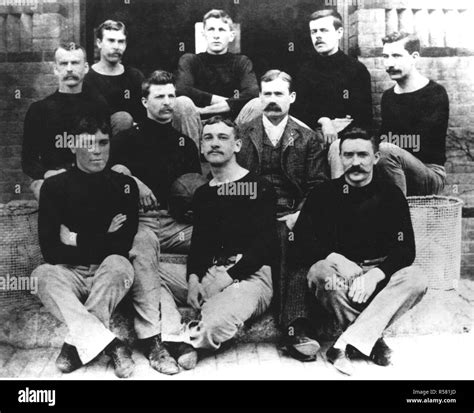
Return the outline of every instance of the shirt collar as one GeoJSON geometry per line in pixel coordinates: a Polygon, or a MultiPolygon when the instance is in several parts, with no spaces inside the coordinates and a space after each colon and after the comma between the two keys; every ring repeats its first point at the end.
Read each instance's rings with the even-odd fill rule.
{"type": "Polygon", "coordinates": [[[263,119],[263,123],[264,129],[268,137],[274,146],[276,146],[280,140],[283,134],[288,122],[288,114],[279,124],[275,125],[268,120],[268,119],[264,114],[263,119]]]}

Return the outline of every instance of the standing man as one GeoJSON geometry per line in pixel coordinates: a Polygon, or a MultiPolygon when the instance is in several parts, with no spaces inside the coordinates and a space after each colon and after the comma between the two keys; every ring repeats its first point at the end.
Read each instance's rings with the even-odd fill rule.
{"type": "Polygon", "coordinates": [[[210,165],[213,179],[196,191],[193,201],[194,227],[186,274],[175,274],[163,279],[164,284],[161,294],[161,301],[163,316],[163,340],[167,341],[179,364],[186,369],[194,368],[197,360],[196,348],[216,350],[226,341],[234,337],[240,327],[249,319],[263,314],[270,304],[272,296],[272,282],[271,267],[275,257],[276,238],[275,227],[275,192],[270,184],[238,164],[235,155],[241,150],[242,142],[236,134],[235,123],[215,115],[204,124],[201,151],[210,165]],[[200,313],[199,317],[186,325],[182,324],[177,305],[187,303],[200,313]]]}
{"type": "MultiPolygon", "coordinates": [[[[397,186],[378,181],[373,173],[374,166],[380,160],[376,139],[360,128],[353,128],[342,135],[340,143],[340,154],[344,169],[342,177],[324,183],[313,190],[303,208],[294,229],[295,236],[293,264],[310,267],[306,280],[301,280],[301,289],[309,288],[323,307],[334,316],[343,332],[326,354],[327,358],[341,373],[352,374],[351,357],[369,357],[376,365],[389,365],[391,351],[382,338],[384,330],[418,302],[426,292],[427,283],[423,274],[411,266],[415,257],[415,242],[408,205],[404,196],[397,186]]],[[[303,310],[300,317],[305,318],[303,310]]]]}
{"type": "Polygon", "coordinates": [[[239,164],[271,183],[277,194],[277,226],[281,257],[274,275],[275,299],[278,316],[284,318],[285,314],[280,314],[285,297],[288,279],[286,260],[288,244],[292,235],[292,230],[307,196],[311,189],[327,179],[327,161],[322,149],[323,143],[321,135],[297,123],[288,115],[290,107],[297,97],[292,85],[292,79],[287,73],[277,70],[270,70],[262,76],[260,97],[264,113],[250,122],[239,127],[239,135],[242,140],[242,148],[236,156],[239,164]]]}
{"type": "Polygon", "coordinates": [[[46,179],[41,189],[39,212],[39,239],[42,253],[46,262],[33,271],[32,276],[39,279],[38,295],[47,309],[68,326],[68,334],[55,364],[64,373],[71,372],[93,360],[103,349],[110,356],[118,377],[128,377],[133,373],[134,365],[130,349],[109,330],[109,322],[114,309],[131,288],[134,281],[134,271],[127,257],[138,227],[138,191],[134,180],[106,168],[110,146],[108,121],[89,116],[82,118],[74,129],[75,140],[71,148],[76,160],[76,166],[63,173],[46,179]]]}
{"type": "Polygon", "coordinates": [[[84,48],[72,42],[60,45],[54,52],[54,74],[58,77],[59,87],[57,91],[44,99],[34,103],[29,108],[24,121],[22,156],[22,168],[24,173],[33,179],[30,188],[38,201],[40,190],[45,178],[67,171],[74,163],[75,159],[70,149],[75,143],[71,131],[71,126],[77,118],[89,111],[105,116],[109,115],[107,103],[97,95],[83,91],[83,84],[84,78],[89,69],[84,48]]]}
{"type": "Polygon", "coordinates": [[[224,11],[213,9],[203,16],[204,36],[207,43],[207,52],[196,54],[185,54],[179,59],[177,78],[177,93],[191,98],[199,113],[204,118],[219,114],[225,114],[234,120],[244,105],[251,99],[258,96],[258,86],[252,63],[247,56],[232,53],[228,51],[229,43],[233,41],[235,37],[232,18],[224,11]]]}
{"type": "Polygon", "coordinates": [[[394,32],[383,38],[383,56],[385,68],[391,79],[397,81],[393,87],[384,92],[381,103],[382,126],[380,131],[382,143],[380,144],[381,158],[378,167],[382,177],[400,187],[405,195],[428,195],[441,193],[447,176],[443,165],[446,161],[445,146],[449,114],[449,99],[444,87],[420,74],[416,67],[420,54],[420,41],[414,34],[394,32]]]}
{"type": "Polygon", "coordinates": [[[161,342],[161,334],[159,304],[159,283],[161,270],[159,266],[159,251],[182,253],[188,253],[192,231],[192,224],[177,221],[168,213],[169,205],[170,189],[174,181],[182,175],[190,173],[202,173],[197,147],[189,137],[183,135],[173,128],[172,121],[176,97],[173,75],[164,71],[156,71],[142,83],[142,101],[147,113],[147,119],[128,130],[122,132],[115,138],[112,154],[111,164],[114,170],[133,176],[138,185],[141,209],[139,227],[130,255],[136,275],[146,279],[153,278],[157,280],[157,287],[153,292],[153,299],[148,300],[147,313],[142,315],[149,329],[148,337],[152,337],[146,345],[147,355],[153,368],[165,374],[175,374],[180,370],[161,342]]]}
{"type": "MultiPolygon", "coordinates": [[[[141,102],[141,86],[145,76],[137,69],[120,63],[127,46],[127,31],[125,26],[121,21],[105,20],[96,30],[97,44],[100,54],[100,60],[92,66],[85,80],[85,87],[96,91],[104,96],[110,107],[112,115],[111,119],[113,136],[129,128],[135,123],[143,121],[146,117],[146,113],[141,102]]],[[[183,133],[197,141],[199,136],[200,128],[199,116],[194,110],[192,103],[187,99],[179,99],[177,103],[178,107],[173,118],[173,126],[183,133]]]]}

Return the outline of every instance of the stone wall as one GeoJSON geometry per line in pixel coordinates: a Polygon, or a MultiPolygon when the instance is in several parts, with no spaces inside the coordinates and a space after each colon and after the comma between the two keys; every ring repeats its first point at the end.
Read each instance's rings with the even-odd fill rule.
{"type": "Polygon", "coordinates": [[[59,2],[50,0],[5,0],[0,3],[0,155],[0,204],[15,199],[32,198],[28,187],[29,179],[22,173],[20,160],[21,152],[23,122],[27,109],[32,102],[43,98],[57,89],[57,82],[52,69],[53,52],[61,40],[80,42],[80,0],[64,0],[59,2]]]}

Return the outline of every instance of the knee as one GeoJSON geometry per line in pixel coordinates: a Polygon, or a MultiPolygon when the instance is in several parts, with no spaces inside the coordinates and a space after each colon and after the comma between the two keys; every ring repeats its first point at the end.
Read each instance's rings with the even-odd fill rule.
{"type": "Polygon", "coordinates": [[[38,294],[40,297],[49,290],[50,286],[58,280],[57,274],[57,270],[55,265],[47,264],[42,264],[33,271],[30,278],[35,278],[37,281],[38,290],[38,294]]]}
{"type": "Polygon", "coordinates": [[[130,286],[133,281],[134,275],[134,271],[132,266],[129,260],[122,256],[114,254],[107,257],[101,264],[106,267],[106,272],[114,283],[120,284],[124,283],[130,286]]]}
{"type": "Polygon", "coordinates": [[[421,296],[425,294],[428,288],[428,283],[426,275],[422,272],[421,268],[411,267],[407,267],[401,270],[405,286],[413,296],[421,296]]]}
{"type": "Polygon", "coordinates": [[[203,317],[201,323],[201,327],[203,331],[210,339],[213,343],[218,344],[222,343],[232,338],[237,332],[239,324],[232,315],[222,311],[217,314],[211,315],[213,316],[203,317]]]}
{"type": "Polygon", "coordinates": [[[152,255],[158,257],[160,252],[160,244],[158,239],[156,235],[151,231],[144,228],[139,227],[138,231],[134,238],[133,246],[129,253],[131,261],[138,257],[144,257],[152,255]]]}
{"type": "Polygon", "coordinates": [[[193,114],[197,114],[197,109],[194,103],[189,97],[185,96],[180,96],[176,98],[175,105],[175,112],[185,115],[193,114]]]}

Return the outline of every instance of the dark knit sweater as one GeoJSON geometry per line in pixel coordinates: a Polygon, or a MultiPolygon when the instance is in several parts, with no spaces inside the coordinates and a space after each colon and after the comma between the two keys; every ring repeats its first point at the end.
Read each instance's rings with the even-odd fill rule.
{"type": "Polygon", "coordinates": [[[363,187],[359,188],[348,185],[343,177],[323,183],[311,192],[301,212],[294,229],[295,241],[291,246],[294,263],[303,266],[310,266],[320,260],[324,259],[332,252],[338,253],[355,262],[383,257],[387,257],[379,267],[385,274],[387,280],[395,272],[412,264],[415,257],[415,247],[413,230],[407,201],[398,187],[375,180],[363,187]]]}
{"type": "Polygon", "coordinates": [[[316,53],[301,68],[297,75],[295,85],[297,97],[292,109],[292,114],[315,130],[318,126],[317,120],[322,117],[335,118],[344,118],[349,114],[360,126],[369,126],[372,121],[372,104],[370,75],[367,69],[362,63],[339,50],[335,54],[328,56],[322,56],[316,53]]]}
{"type": "Polygon", "coordinates": [[[193,231],[190,252],[187,265],[187,275],[195,274],[201,279],[205,276],[207,269],[213,265],[213,257],[242,254],[242,259],[227,271],[233,279],[243,280],[253,274],[264,265],[272,265],[277,255],[276,242],[276,214],[275,207],[276,197],[273,188],[265,179],[258,177],[252,173],[248,174],[239,180],[226,185],[251,183],[256,190],[256,196],[248,195],[219,194],[219,186],[212,187],[208,184],[202,186],[196,191],[193,201],[193,231]]]}
{"type": "Polygon", "coordinates": [[[119,75],[104,75],[97,72],[91,68],[87,74],[84,81],[84,89],[94,91],[104,97],[110,108],[111,114],[122,110],[131,114],[135,122],[142,121],[146,116],[146,111],[141,102],[141,85],[144,79],[143,74],[136,68],[125,66],[124,73],[119,75]]]}
{"type": "Polygon", "coordinates": [[[221,55],[212,55],[208,53],[201,53],[197,54],[185,54],[179,59],[177,77],[177,94],[190,97],[196,106],[201,107],[210,106],[212,95],[217,95],[229,98],[227,102],[231,110],[231,116],[236,117],[244,105],[250,100],[258,96],[259,89],[256,77],[250,59],[243,55],[228,53],[221,55]]]}
{"type": "Polygon", "coordinates": [[[402,135],[419,136],[419,147],[401,146],[425,163],[444,165],[446,159],[445,146],[449,114],[449,100],[445,88],[431,79],[428,84],[419,90],[409,93],[396,94],[393,87],[384,92],[381,103],[382,124],[380,134],[387,136],[386,141],[396,143],[396,135],[402,135]]]}
{"type": "Polygon", "coordinates": [[[41,189],[39,208],[39,240],[42,253],[45,261],[51,264],[60,264],[81,265],[100,264],[107,256],[115,254],[127,257],[138,227],[138,189],[134,179],[107,169],[101,172],[93,174],[88,174],[75,167],[68,171],[46,179],[41,189]],[[60,239],[60,227],[62,223],[71,231],[77,233],[77,246],[71,246],[63,244],[60,239]],[[114,216],[120,213],[126,215],[127,219],[119,230],[108,234],[108,229],[114,216]]]}
{"type": "Polygon", "coordinates": [[[99,96],[86,92],[72,94],[57,92],[40,101],[33,103],[27,112],[24,123],[22,155],[22,168],[25,174],[34,179],[43,179],[44,173],[48,170],[53,170],[71,167],[75,159],[69,147],[64,147],[62,138],[66,137],[66,142],[75,118],[84,113],[91,113],[96,114],[101,113],[105,116],[110,116],[106,101],[99,96]]]}
{"type": "Polygon", "coordinates": [[[171,184],[181,175],[194,172],[201,173],[201,166],[196,145],[192,140],[172,127],[171,123],[161,124],[148,118],[140,124],[118,134],[111,144],[111,157],[109,163],[110,167],[117,164],[125,165],[133,175],[139,179],[152,190],[160,205],[160,209],[168,209],[168,201],[171,184]]]}

